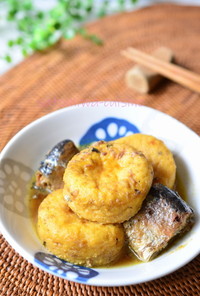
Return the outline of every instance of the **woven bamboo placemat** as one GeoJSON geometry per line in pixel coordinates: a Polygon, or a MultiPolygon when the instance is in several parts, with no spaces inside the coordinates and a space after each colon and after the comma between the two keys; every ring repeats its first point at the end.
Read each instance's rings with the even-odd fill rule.
{"type": "MultiPolygon", "coordinates": [[[[161,45],[170,47],[176,53],[176,62],[187,68],[200,73],[200,7],[184,7],[172,5],[159,5],[132,12],[109,17],[89,25],[90,31],[100,36],[106,42],[102,48],[78,37],[68,42],[62,42],[44,54],[38,52],[0,78],[0,151],[13,135],[23,127],[35,119],[60,108],[79,103],[93,101],[105,100],[129,102],[146,105],[162,111],[176,118],[200,134],[200,124],[199,120],[200,106],[200,96],[172,82],[166,81],[150,95],[141,95],[127,88],[124,81],[124,74],[134,64],[120,55],[120,50],[130,46],[149,52],[161,45]]],[[[13,296],[17,295],[26,296],[59,295],[134,295],[138,296],[165,295],[200,295],[200,256],[196,257],[193,261],[172,274],[154,281],[133,286],[108,288],[92,287],[67,281],[48,274],[30,264],[15,252],[1,236],[0,296],[13,296]]]]}

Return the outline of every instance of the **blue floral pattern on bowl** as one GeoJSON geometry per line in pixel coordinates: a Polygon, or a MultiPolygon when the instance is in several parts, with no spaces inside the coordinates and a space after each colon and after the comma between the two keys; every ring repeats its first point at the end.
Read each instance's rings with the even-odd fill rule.
{"type": "Polygon", "coordinates": [[[138,133],[140,132],[138,128],[134,125],[126,120],[113,117],[108,117],[99,122],[94,124],[91,126],[80,140],[79,144],[81,145],[85,145],[101,140],[109,141],[114,140],[121,137],[128,136],[129,134],[138,133]]]}
{"type": "Polygon", "coordinates": [[[42,252],[37,252],[34,257],[35,257],[35,262],[45,269],[45,270],[50,272],[56,275],[60,276],[69,280],[74,280],[77,282],[85,283],[90,279],[98,275],[99,273],[93,269],[81,266],[75,265],[66,261],[62,260],[55,256],[51,254],[49,254],[42,252]]]}

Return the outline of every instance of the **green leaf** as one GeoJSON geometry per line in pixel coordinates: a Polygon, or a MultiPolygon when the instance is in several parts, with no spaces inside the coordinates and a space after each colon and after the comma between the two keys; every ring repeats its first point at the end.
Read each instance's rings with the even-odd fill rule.
{"type": "Polygon", "coordinates": [[[126,1],[124,0],[118,0],[119,5],[122,6],[124,5],[126,1]]]}
{"type": "Polygon", "coordinates": [[[28,44],[31,49],[35,51],[37,48],[37,44],[33,39],[30,43],[29,41],[29,44],[28,44]]]}
{"type": "Polygon", "coordinates": [[[97,45],[103,45],[103,40],[98,37],[99,36],[93,35],[89,35],[88,38],[90,40],[97,45]]]}
{"type": "Polygon", "coordinates": [[[86,7],[87,14],[88,13],[90,13],[91,12],[93,7],[91,6],[90,6],[86,7]]]}
{"type": "Polygon", "coordinates": [[[61,24],[58,22],[57,21],[54,25],[54,27],[57,31],[58,30],[61,28],[61,24]]]}
{"type": "Polygon", "coordinates": [[[9,40],[7,44],[9,47],[13,47],[15,44],[16,43],[12,40],[9,40]]]}
{"type": "Polygon", "coordinates": [[[103,17],[106,15],[106,10],[105,9],[101,9],[98,13],[98,17],[102,18],[103,17]]]}
{"type": "Polygon", "coordinates": [[[56,18],[56,19],[62,16],[64,12],[63,6],[60,2],[60,4],[57,4],[57,6],[54,6],[56,7],[49,11],[51,17],[56,18]]]}
{"type": "Polygon", "coordinates": [[[33,9],[33,4],[31,0],[25,0],[20,2],[22,2],[22,7],[23,9],[28,11],[32,9],[33,9]]]}
{"type": "Polygon", "coordinates": [[[40,12],[37,12],[36,17],[39,19],[43,19],[44,17],[44,13],[42,11],[38,11],[40,12]]]}
{"type": "Polygon", "coordinates": [[[99,18],[106,16],[108,11],[110,2],[108,0],[104,0],[101,5],[99,10],[97,14],[99,18]]]}
{"type": "Polygon", "coordinates": [[[22,37],[18,37],[16,41],[17,46],[18,45],[21,45],[23,42],[24,41],[22,37]]]}
{"type": "Polygon", "coordinates": [[[12,9],[8,12],[7,19],[8,20],[15,20],[15,17],[18,11],[18,10],[14,8],[12,9]]]}
{"type": "Polygon", "coordinates": [[[20,21],[19,19],[17,23],[18,25],[18,29],[21,31],[26,31],[27,29],[27,25],[28,25],[26,21],[27,20],[22,19],[20,21]]]}
{"type": "Polygon", "coordinates": [[[12,61],[12,60],[11,56],[7,54],[8,55],[5,55],[4,59],[9,63],[13,62],[12,61]]]}
{"type": "Polygon", "coordinates": [[[103,45],[103,40],[98,37],[98,36],[93,34],[89,34],[85,28],[79,28],[77,31],[78,35],[79,34],[86,39],[87,39],[98,45],[103,45]]]}
{"type": "Polygon", "coordinates": [[[22,52],[23,56],[26,57],[28,56],[28,51],[24,48],[23,47],[22,52]]]}
{"type": "Polygon", "coordinates": [[[80,28],[78,29],[77,30],[77,34],[78,32],[81,36],[86,37],[87,36],[87,32],[85,28],[80,28]]]}

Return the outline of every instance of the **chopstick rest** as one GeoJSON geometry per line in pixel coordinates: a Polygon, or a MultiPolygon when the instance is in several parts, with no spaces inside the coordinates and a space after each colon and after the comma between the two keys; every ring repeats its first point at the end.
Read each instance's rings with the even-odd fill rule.
{"type": "Polygon", "coordinates": [[[191,90],[200,94],[200,74],[195,73],[191,71],[174,64],[166,62],[155,57],[155,56],[147,54],[136,49],[131,47],[126,50],[122,51],[122,54],[126,57],[144,66],[177,83],[191,90]]]}
{"type": "MultiPolygon", "coordinates": [[[[125,78],[125,79],[127,86],[141,93],[148,93],[156,87],[161,81],[164,77],[155,71],[151,70],[148,68],[139,64],[137,64],[126,73],[125,78]]],[[[161,60],[169,63],[173,62],[174,58],[174,54],[171,49],[170,49],[166,47],[158,47],[151,55],[161,60]]]]}

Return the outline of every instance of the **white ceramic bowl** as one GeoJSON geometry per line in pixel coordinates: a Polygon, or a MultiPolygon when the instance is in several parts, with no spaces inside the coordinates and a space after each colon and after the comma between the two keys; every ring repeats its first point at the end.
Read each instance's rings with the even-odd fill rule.
{"type": "Polygon", "coordinates": [[[195,133],[181,123],[169,116],[153,109],[128,103],[114,102],[93,102],[62,109],[46,116],[28,125],[13,137],[1,153],[0,182],[0,226],[3,234],[12,247],[31,263],[52,274],[76,282],[102,286],[116,286],[140,283],[158,278],[174,271],[190,261],[199,253],[200,247],[199,241],[200,227],[200,184],[199,180],[200,158],[200,139],[195,133]],[[41,244],[34,230],[29,217],[26,196],[31,177],[48,150],[61,140],[68,138],[73,140],[77,145],[102,139],[109,140],[127,135],[134,132],[139,132],[152,135],[162,139],[174,154],[177,165],[178,174],[184,185],[188,198],[188,203],[195,211],[196,221],[194,227],[165,252],[151,262],[116,268],[97,268],[93,269],[77,266],[61,260],[48,253],[41,244]]]}

